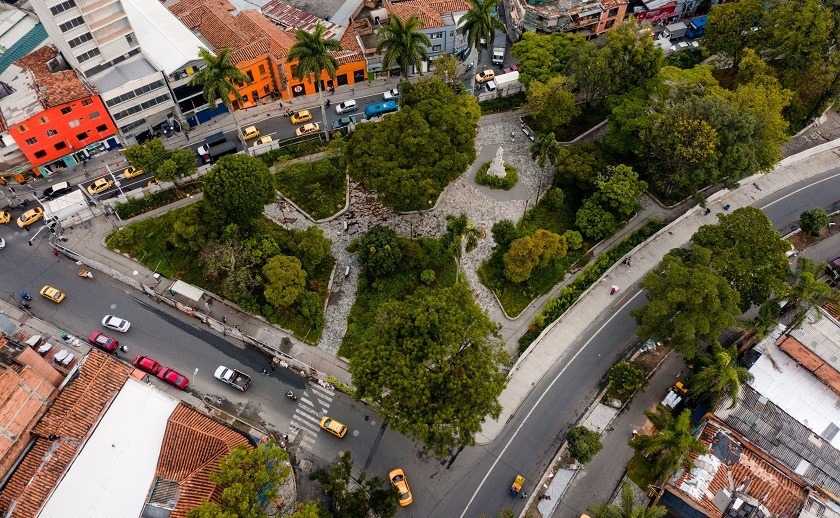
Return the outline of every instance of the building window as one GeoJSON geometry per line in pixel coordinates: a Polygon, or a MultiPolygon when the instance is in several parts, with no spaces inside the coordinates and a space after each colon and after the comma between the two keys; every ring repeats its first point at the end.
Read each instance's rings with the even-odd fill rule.
{"type": "Polygon", "coordinates": [[[54,147],[57,150],[61,150],[66,148],[67,146],[67,144],[63,141],[62,141],[55,144],[54,147]]]}
{"type": "Polygon", "coordinates": [[[244,104],[249,102],[248,95],[249,94],[243,94],[242,97],[242,103],[244,104]]]}
{"type": "Polygon", "coordinates": [[[98,48],[94,48],[89,51],[84,53],[77,56],[77,60],[82,63],[92,58],[101,54],[100,50],[98,48]]]}
{"type": "Polygon", "coordinates": [[[19,125],[17,129],[18,129],[19,132],[25,132],[28,130],[27,126],[23,125],[19,125]]]}
{"type": "Polygon", "coordinates": [[[41,118],[40,116],[39,122],[40,124],[44,124],[48,122],[50,122],[49,121],[48,117],[44,116],[42,116],[41,118]]]}
{"type": "Polygon", "coordinates": [[[260,64],[258,68],[259,73],[260,75],[264,75],[266,72],[265,66],[264,64],[260,64]]]}
{"type": "Polygon", "coordinates": [[[443,38],[445,33],[443,32],[435,32],[437,33],[433,33],[430,35],[430,39],[438,39],[443,38]]]}
{"type": "Polygon", "coordinates": [[[56,135],[58,133],[57,130],[52,129],[48,129],[50,130],[47,130],[46,135],[49,137],[56,135]]]}
{"type": "Polygon", "coordinates": [[[100,117],[100,113],[97,111],[90,113],[90,119],[95,119],[100,117]]]}
{"type": "Polygon", "coordinates": [[[248,70],[246,73],[247,76],[252,83],[254,80],[254,76],[251,70],[248,70]]]}
{"type": "Polygon", "coordinates": [[[618,15],[619,9],[620,8],[612,8],[608,13],[608,17],[614,17],[618,15]]]}
{"type": "Polygon", "coordinates": [[[76,6],[75,0],[67,0],[50,8],[50,12],[54,15],[57,15],[63,12],[76,6]]]}
{"type": "Polygon", "coordinates": [[[437,52],[441,50],[442,48],[442,46],[440,45],[435,45],[432,47],[432,51],[435,52],[437,52]]]}
{"type": "Polygon", "coordinates": [[[74,48],[84,43],[93,39],[91,33],[86,33],[82,35],[72,39],[68,41],[69,47],[74,48]]]}
{"type": "Polygon", "coordinates": [[[106,101],[107,107],[112,107],[118,104],[134,98],[162,87],[164,86],[162,79],[141,87],[106,101]]]}
{"type": "Polygon", "coordinates": [[[113,119],[117,121],[131,115],[150,108],[158,104],[171,100],[170,94],[165,94],[144,102],[138,105],[135,105],[125,110],[112,114],[113,119]]]}
{"type": "Polygon", "coordinates": [[[605,24],[605,30],[607,29],[611,29],[615,24],[615,19],[609,19],[605,24]]]}
{"type": "Polygon", "coordinates": [[[81,133],[76,135],[77,140],[81,141],[80,142],[85,140],[89,137],[88,136],[87,132],[83,132],[81,133]]]}
{"type": "Polygon", "coordinates": [[[83,24],[84,23],[83,18],[80,16],[59,25],[59,27],[62,32],[66,32],[70,30],[83,24]]]}
{"type": "Polygon", "coordinates": [[[37,138],[33,137],[26,139],[25,142],[28,145],[33,145],[37,143],[37,138]]]}
{"type": "Polygon", "coordinates": [[[93,104],[93,100],[91,98],[87,98],[82,100],[82,106],[88,106],[92,104],[93,104]]]}
{"type": "Polygon", "coordinates": [[[35,158],[43,158],[47,155],[46,151],[42,150],[39,150],[34,153],[35,158]]]}
{"type": "Polygon", "coordinates": [[[96,129],[99,133],[105,132],[108,130],[108,126],[105,124],[104,124],[97,126],[96,129]]]}
{"type": "Polygon", "coordinates": [[[74,120],[69,122],[69,127],[72,128],[78,127],[80,125],[80,121],[78,120],[74,120]]]}
{"type": "Polygon", "coordinates": [[[63,108],[61,108],[60,113],[64,115],[69,114],[72,110],[73,109],[69,106],[63,108]]]}

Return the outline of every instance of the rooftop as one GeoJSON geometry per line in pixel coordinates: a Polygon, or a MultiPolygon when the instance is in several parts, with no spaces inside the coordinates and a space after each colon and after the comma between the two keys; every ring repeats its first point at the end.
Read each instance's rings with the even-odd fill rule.
{"type": "Polygon", "coordinates": [[[807,483],[798,476],[780,465],[737,432],[729,428],[712,416],[705,424],[699,439],[709,448],[710,454],[695,456],[694,467],[688,472],[683,471],[668,485],[668,490],[684,499],[690,500],[710,517],[737,516],[730,509],[741,509],[747,506],[762,508],[776,516],[797,516],[807,497],[807,483]]]}
{"type": "Polygon", "coordinates": [[[440,27],[453,23],[452,18],[448,18],[445,23],[444,14],[465,11],[471,9],[471,4],[466,0],[410,0],[392,3],[384,0],[386,6],[390,13],[405,21],[413,15],[417,15],[422,24],[424,29],[440,27]]]}
{"type": "Polygon", "coordinates": [[[340,27],[322,18],[316,16],[279,0],[271,0],[261,7],[261,11],[263,15],[273,22],[279,25],[284,29],[292,29],[290,30],[302,29],[308,32],[312,32],[319,23],[327,29],[326,38],[335,39],[341,31],[340,27]]]}
{"type": "Polygon", "coordinates": [[[818,308],[810,312],[800,327],[791,331],[778,345],[780,349],[784,351],[805,368],[809,370],[837,393],[840,394],[840,324],[836,316],[832,316],[830,305],[827,309],[818,308]]]}
{"type": "Polygon", "coordinates": [[[54,46],[48,45],[38,49],[18,60],[16,64],[30,73],[32,81],[30,87],[41,99],[44,108],[59,106],[73,101],[91,96],[92,92],[83,84],[74,71],[68,68],[54,46]]]}
{"type": "Polygon", "coordinates": [[[102,73],[89,79],[100,92],[106,93],[117,88],[123,87],[126,83],[140,79],[160,72],[142,56],[127,62],[123,62],[109,68],[102,73]]]}

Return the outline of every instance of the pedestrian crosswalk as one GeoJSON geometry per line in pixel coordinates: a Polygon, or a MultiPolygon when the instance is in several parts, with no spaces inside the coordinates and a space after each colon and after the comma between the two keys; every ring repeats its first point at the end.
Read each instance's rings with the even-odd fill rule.
{"type": "Polygon", "coordinates": [[[320,420],[327,412],[335,395],[334,391],[318,385],[309,385],[298,399],[298,404],[291,421],[289,433],[294,443],[305,449],[310,451],[314,450],[316,437],[320,431],[320,420]],[[299,435],[300,440],[296,439],[299,435]]]}

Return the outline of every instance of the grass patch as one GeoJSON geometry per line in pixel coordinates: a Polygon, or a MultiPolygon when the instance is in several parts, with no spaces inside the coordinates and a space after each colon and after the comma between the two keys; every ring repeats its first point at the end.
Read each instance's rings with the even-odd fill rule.
{"type": "Polygon", "coordinates": [[[518,173],[512,165],[504,164],[505,176],[499,177],[487,174],[492,162],[487,162],[479,168],[476,174],[476,182],[481,185],[487,186],[493,189],[502,189],[506,191],[514,187],[518,180],[518,173]]]}
{"type": "Polygon", "coordinates": [[[652,471],[652,468],[646,459],[636,452],[627,465],[627,476],[640,488],[646,491],[650,486],[656,482],[656,478],[652,471]]]}
{"type": "Polygon", "coordinates": [[[327,144],[316,138],[308,141],[286,145],[257,156],[261,160],[270,168],[275,165],[278,161],[303,157],[323,151],[327,149],[327,144]]]}
{"type": "Polygon", "coordinates": [[[510,96],[500,97],[480,102],[479,104],[482,115],[512,110],[523,106],[526,102],[526,93],[523,91],[510,96]]]}
{"type": "Polygon", "coordinates": [[[203,185],[200,180],[190,183],[164,190],[155,192],[147,192],[143,197],[131,199],[124,203],[116,203],[115,208],[118,215],[125,220],[133,217],[167,205],[201,191],[203,185]]]}
{"type": "Polygon", "coordinates": [[[279,166],[274,176],[276,189],[300,207],[316,220],[323,219],[333,215],[344,206],[346,198],[346,189],[345,174],[340,167],[338,159],[332,158],[326,158],[312,162],[301,162],[279,166]]]}
{"type": "MultiPolygon", "coordinates": [[[[300,237],[301,231],[287,229],[264,217],[254,220],[248,228],[234,234],[227,231],[220,234],[202,224],[201,202],[171,211],[159,217],[150,218],[130,224],[110,235],[105,242],[109,248],[129,255],[143,265],[171,279],[179,279],[207,290],[234,302],[247,311],[261,316],[291,331],[296,337],[311,343],[318,342],[323,326],[322,312],[319,323],[313,326],[311,320],[305,317],[297,303],[279,309],[266,302],[263,293],[262,267],[270,257],[279,253],[292,256],[298,256],[295,240],[300,237]],[[225,256],[233,266],[229,275],[210,276],[206,255],[209,251],[220,248],[227,250],[225,256]],[[197,233],[188,237],[183,232],[196,222],[197,233]],[[264,254],[260,247],[270,252],[264,254]]],[[[317,294],[322,303],[328,294],[327,288],[334,261],[329,255],[307,273],[306,290],[317,294]]]]}
{"type": "Polygon", "coordinates": [[[375,328],[373,320],[379,307],[392,300],[402,300],[421,289],[436,290],[454,285],[456,274],[456,267],[454,259],[444,248],[438,239],[424,238],[413,240],[399,236],[399,243],[404,255],[399,266],[394,273],[376,278],[363,271],[360,275],[356,299],[349,313],[347,330],[339,350],[339,356],[352,358],[356,345],[366,340],[368,336],[375,328]],[[435,280],[426,286],[421,280],[421,275],[424,270],[431,270],[435,272],[435,280]]]}

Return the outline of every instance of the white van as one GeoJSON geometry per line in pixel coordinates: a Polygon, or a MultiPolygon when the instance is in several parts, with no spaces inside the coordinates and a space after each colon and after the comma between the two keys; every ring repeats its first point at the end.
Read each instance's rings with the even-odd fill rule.
{"type": "Polygon", "coordinates": [[[357,110],[357,104],[355,100],[351,99],[342,102],[336,105],[335,112],[340,115],[346,113],[353,112],[357,110]]]}

